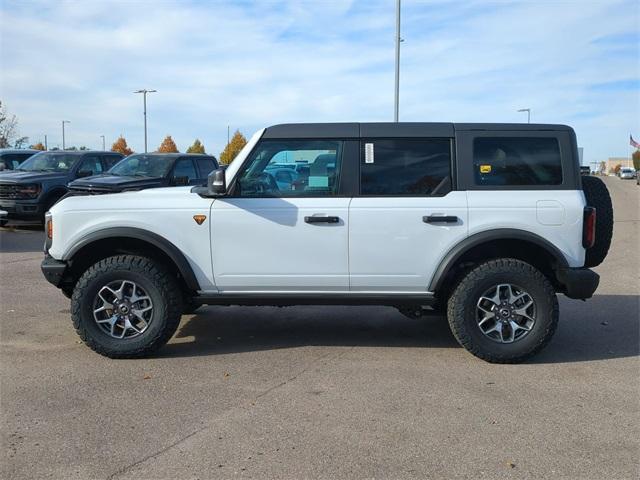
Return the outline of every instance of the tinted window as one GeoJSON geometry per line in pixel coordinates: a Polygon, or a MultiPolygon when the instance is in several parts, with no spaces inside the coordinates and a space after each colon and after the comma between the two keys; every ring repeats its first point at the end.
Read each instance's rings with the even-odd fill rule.
{"type": "Polygon", "coordinates": [[[200,173],[200,178],[204,178],[208,176],[209,173],[217,168],[216,164],[212,158],[196,158],[196,162],[200,173]]]}
{"type": "Polygon", "coordinates": [[[92,156],[88,156],[84,157],[78,169],[78,172],[84,171],[87,172],[91,172],[92,175],[98,174],[102,172],[102,165],[98,156],[92,156]]]}
{"type": "Polygon", "coordinates": [[[326,196],[335,195],[338,190],[343,141],[331,140],[263,140],[255,149],[243,170],[239,173],[237,186],[239,195],[256,197],[265,196],[287,197],[298,196],[326,196]]]}
{"type": "Polygon", "coordinates": [[[103,155],[103,165],[105,170],[107,170],[114,166],[117,162],[124,158],[118,155],[103,155]]]}
{"type": "Polygon", "coordinates": [[[190,181],[198,178],[192,160],[187,158],[183,158],[178,160],[175,165],[174,170],[173,177],[187,177],[190,181]]]}
{"type": "Polygon", "coordinates": [[[451,189],[450,154],[450,139],[376,139],[362,141],[363,149],[361,163],[361,195],[444,195],[451,189]]]}
{"type": "Polygon", "coordinates": [[[560,150],[558,142],[555,138],[515,137],[479,137],[474,139],[474,170],[475,180],[478,185],[522,185],[557,185],[562,183],[562,172],[560,150]]]}

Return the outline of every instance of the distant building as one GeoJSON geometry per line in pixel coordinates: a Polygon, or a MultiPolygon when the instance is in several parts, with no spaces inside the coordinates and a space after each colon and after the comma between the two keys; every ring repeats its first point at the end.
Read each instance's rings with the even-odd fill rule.
{"type": "Polygon", "coordinates": [[[624,167],[628,166],[632,166],[631,159],[628,157],[609,157],[605,162],[606,166],[605,171],[607,173],[613,172],[613,171],[618,164],[624,167]]]}

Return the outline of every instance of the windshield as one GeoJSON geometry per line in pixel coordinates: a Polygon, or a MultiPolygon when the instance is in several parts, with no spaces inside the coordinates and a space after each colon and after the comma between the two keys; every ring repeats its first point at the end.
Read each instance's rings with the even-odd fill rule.
{"type": "Polygon", "coordinates": [[[166,175],[172,166],[175,157],[166,155],[134,154],[123,159],[111,168],[108,173],[119,176],[135,176],[158,177],[162,177],[166,175]]]}
{"type": "Polygon", "coordinates": [[[79,156],[77,155],[62,153],[42,152],[32,156],[22,163],[19,166],[16,170],[23,171],[39,171],[60,172],[64,172],[68,171],[79,156]]]}

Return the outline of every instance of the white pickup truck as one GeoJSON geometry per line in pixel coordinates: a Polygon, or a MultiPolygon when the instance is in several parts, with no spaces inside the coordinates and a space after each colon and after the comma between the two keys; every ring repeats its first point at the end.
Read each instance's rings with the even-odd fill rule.
{"type": "Polygon", "coordinates": [[[580,176],[575,134],[570,127],[559,125],[411,123],[279,124],[256,132],[228,169],[211,172],[207,185],[64,198],[46,214],[47,237],[42,268],[45,277],[71,298],[72,321],[82,339],[98,353],[114,358],[143,356],[162,346],[174,335],[182,314],[202,305],[374,304],[395,306],[406,315],[417,317],[434,311],[446,314],[455,338],[473,354],[490,362],[510,363],[525,360],[546,345],[556,329],[559,313],[556,293],[579,299],[592,297],[600,277],[589,269],[604,260],[611,240],[613,217],[609,192],[598,178],[580,176]]]}

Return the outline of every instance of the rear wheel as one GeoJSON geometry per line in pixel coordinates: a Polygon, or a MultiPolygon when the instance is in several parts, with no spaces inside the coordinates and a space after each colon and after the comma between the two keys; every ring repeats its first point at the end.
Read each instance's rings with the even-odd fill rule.
{"type": "Polygon", "coordinates": [[[182,297],[179,285],[173,275],[159,263],[144,257],[129,255],[121,255],[104,259],[90,267],[78,280],[71,299],[71,309],[73,322],[77,332],[87,345],[98,353],[113,358],[129,358],[145,356],[159,348],[167,342],[176,331],[182,311],[182,297]]]}
{"type": "Polygon", "coordinates": [[[551,339],[557,327],[559,311],[557,299],[552,285],[542,273],[527,263],[514,259],[495,259],[480,265],[468,273],[455,288],[448,302],[447,316],[452,332],[459,343],[472,354],[487,361],[495,363],[516,363],[526,360],[545,346],[551,339]]]}

